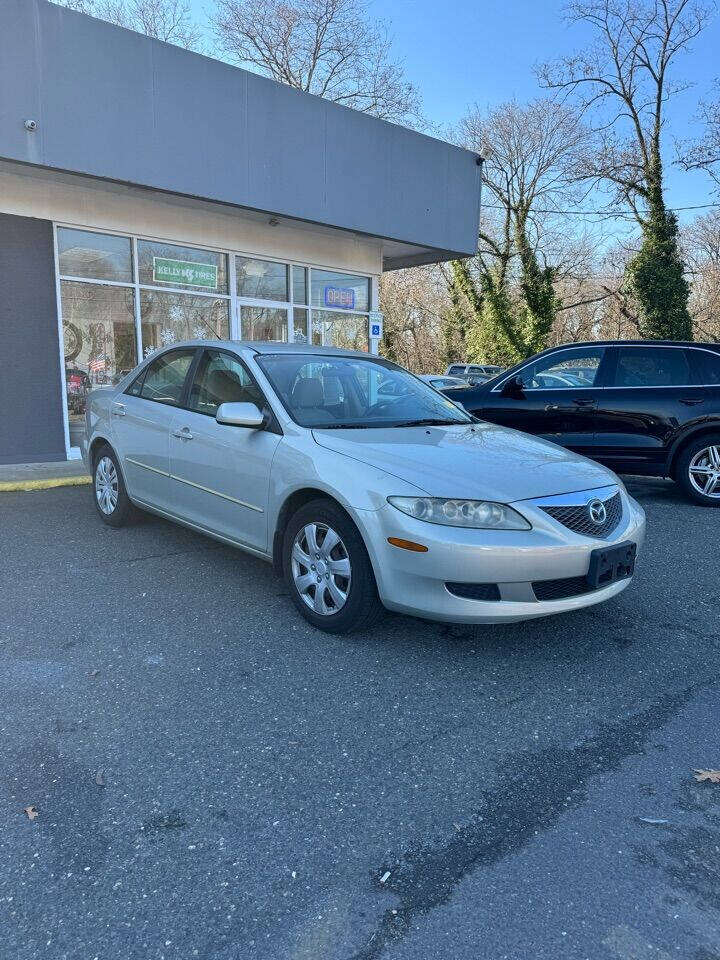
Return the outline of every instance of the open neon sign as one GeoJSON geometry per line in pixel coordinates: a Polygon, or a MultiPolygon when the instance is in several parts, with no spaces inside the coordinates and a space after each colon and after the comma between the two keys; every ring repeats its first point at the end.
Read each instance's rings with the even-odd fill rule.
{"type": "Polygon", "coordinates": [[[351,310],[355,308],[355,290],[352,288],[343,288],[331,286],[324,286],[324,303],[326,307],[331,307],[337,309],[344,309],[351,310]]]}

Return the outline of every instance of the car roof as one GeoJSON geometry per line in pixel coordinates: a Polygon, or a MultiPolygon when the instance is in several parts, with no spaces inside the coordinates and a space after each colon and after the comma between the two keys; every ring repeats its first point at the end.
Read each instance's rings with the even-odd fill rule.
{"type": "Polygon", "coordinates": [[[696,347],[710,349],[714,351],[720,351],[720,343],[700,341],[649,340],[638,339],[634,340],[604,340],[582,341],[575,343],[569,343],[561,344],[548,348],[540,353],[546,353],[568,348],[578,348],[604,346],[636,346],[653,347],[660,346],[683,347],[696,347]]]}
{"type": "Polygon", "coordinates": [[[210,348],[224,348],[232,350],[247,349],[257,354],[309,354],[324,356],[372,357],[373,355],[363,351],[352,350],[298,343],[288,343],[276,341],[252,341],[221,339],[204,339],[202,340],[186,340],[173,342],[160,350],[202,346],[210,348]]]}

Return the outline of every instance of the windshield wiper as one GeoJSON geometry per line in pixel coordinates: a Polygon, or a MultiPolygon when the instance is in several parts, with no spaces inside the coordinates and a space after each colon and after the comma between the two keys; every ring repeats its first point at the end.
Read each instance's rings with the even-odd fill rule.
{"type": "Polygon", "coordinates": [[[311,429],[356,429],[367,428],[369,424],[363,423],[328,423],[324,424],[320,424],[312,426],[311,429]]]}
{"type": "Polygon", "coordinates": [[[426,418],[411,420],[394,424],[394,427],[407,427],[433,425],[458,425],[466,423],[466,421],[450,419],[426,418]]]}

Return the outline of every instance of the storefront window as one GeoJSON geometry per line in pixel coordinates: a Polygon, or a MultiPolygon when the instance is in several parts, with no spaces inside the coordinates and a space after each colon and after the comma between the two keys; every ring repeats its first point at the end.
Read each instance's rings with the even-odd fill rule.
{"type": "Polygon", "coordinates": [[[241,306],[242,339],[252,341],[281,341],[286,342],[288,338],[288,311],[284,309],[241,306]]]}
{"type": "Polygon", "coordinates": [[[359,275],[200,249],[176,243],[144,240],[67,227],[56,227],[60,280],[70,445],[79,446],[84,426],[86,396],[93,387],[116,383],[138,363],[137,344],[140,336],[143,355],[173,343],[190,339],[227,339],[230,335],[230,318],[238,316],[241,339],[307,343],[368,350],[367,313],[370,303],[370,279],[359,275]],[[236,267],[235,291],[229,288],[230,256],[236,267]]]}
{"type": "Polygon", "coordinates": [[[289,301],[288,284],[288,268],[286,264],[243,257],[236,257],[237,293],[240,297],[251,299],[258,299],[285,302],[289,301]]]}
{"type": "Polygon", "coordinates": [[[61,275],[126,282],[133,282],[131,244],[130,238],[65,228],[59,228],[57,232],[58,240],[58,261],[61,275]]]}
{"type": "Polygon", "coordinates": [[[181,340],[192,339],[227,339],[229,335],[228,315],[228,303],[225,299],[142,289],[140,294],[143,349],[145,353],[181,340]]]}
{"type": "Polygon", "coordinates": [[[164,243],[139,240],[137,244],[139,265],[139,283],[147,285],[178,288],[183,290],[227,294],[227,255],[210,251],[164,243]]]}
{"type": "Polygon", "coordinates": [[[369,310],[369,279],[365,277],[316,269],[311,269],[311,305],[315,307],[322,307],[336,309],[365,311],[369,310]]]}
{"type": "Polygon", "coordinates": [[[313,342],[340,348],[367,351],[368,347],[367,327],[368,323],[366,316],[357,314],[327,311],[314,311],[313,316],[313,342]],[[322,335],[322,340],[316,340],[316,334],[322,335]]]}
{"type": "Polygon", "coordinates": [[[61,281],[61,296],[67,403],[71,446],[78,446],[84,429],[85,406],[87,394],[93,388],[116,383],[137,364],[136,338],[134,316],[133,288],[68,281],[61,281]]]}

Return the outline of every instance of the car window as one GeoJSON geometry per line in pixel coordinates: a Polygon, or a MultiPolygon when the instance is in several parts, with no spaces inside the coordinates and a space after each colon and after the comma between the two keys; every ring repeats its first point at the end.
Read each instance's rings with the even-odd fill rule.
{"type": "Polygon", "coordinates": [[[698,349],[692,348],[687,351],[690,368],[691,382],[695,385],[720,385],[720,354],[698,349]]]}
{"type": "Polygon", "coordinates": [[[525,390],[540,389],[576,389],[586,387],[592,387],[595,383],[598,371],[605,352],[603,347],[585,349],[560,351],[548,356],[541,357],[518,372],[517,376],[521,379],[525,390]]]}
{"type": "Polygon", "coordinates": [[[465,365],[454,365],[450,366],[447,372],[450,375],[461,374],[465,372],[465,365]]]}
{"type": "Polygon", "coordinates": [[[315,358],[299,355],[267,355],[257,359],[288,412],[296,422],[306,427],[321,428],[341,427],[345,428],[398,427],[410,425],[440,423],[472,423],[472,419],[451,401],[444,398],[428,385],[405,370],[384,361],[343,356],[315,358]]]}
{"type": "Polygon", "coordinates": [[[194,349],[173,351],[159,356],[149,364],[143,374],[133,383],[128,391],[129,394],[169,405],[180,405],[185,380],[195,354],[194,349]]]}
{"type": "Polygon", "coordinates": [[[619,347],[618,352],[617,363],[613,386],[622,387],[680,386],[689,384],[690,380],[688,361],[684,350],[676,348],[650,347],[619,347]]]}
{"type": "Polygon", "coordinates": [[[220,351],[206,350],[197,368],[191,389],[188,404],[189,409],[214,417],[220,404],[228,402],[250,402],[262,409],[265,401],[261,392],[239,359],[220,351]]]}

